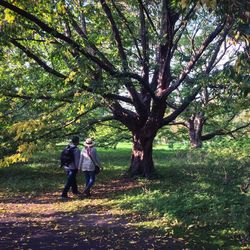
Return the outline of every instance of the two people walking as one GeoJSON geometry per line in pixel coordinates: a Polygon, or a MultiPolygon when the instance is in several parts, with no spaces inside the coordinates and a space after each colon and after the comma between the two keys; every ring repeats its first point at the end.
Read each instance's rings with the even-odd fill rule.
{"type": "Polygon", "coordinates": [[[80,140],[78,136],[74,136],[71,141],[68,147],[69,154],[71,154],[72,160],[69,164],[64,164],[64,168],[68,177],[61,196],[64,200],[68,198],[68,193],[71,187],[73,195],[89,197],[91,196],[91,189],[94,185],[96,176],[95,171],[95,167],[97,164],[101,169],[101,164],[98,156],[96,148],[94,147],[94,143],[91,138],[87,138],[84,144],[85,147],[80,151],[78,147],[80,140]],[[79,192],[78,187],[76,181],[76,175],[78,171],[84,172],[85,180],[85,187],[82,194],[79,192]]]}

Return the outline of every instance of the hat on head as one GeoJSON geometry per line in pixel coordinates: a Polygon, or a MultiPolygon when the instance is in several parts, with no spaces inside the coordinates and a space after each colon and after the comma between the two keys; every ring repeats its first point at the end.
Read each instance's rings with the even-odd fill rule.
{"type": "Polygon", "coordinates": [[[84,143],[85,146],[93,146],[94,144],[94,143],[91,138],[87,138],[84,143]]]}

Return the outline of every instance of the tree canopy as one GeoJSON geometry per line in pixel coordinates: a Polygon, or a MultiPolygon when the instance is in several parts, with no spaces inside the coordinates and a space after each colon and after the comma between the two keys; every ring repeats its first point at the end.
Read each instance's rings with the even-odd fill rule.
{"type": "MultiPolygon", "coordinates": [[[[0,1],[1,62],[1,99],[0,114],[3,127],[1,139],[6,152],[12,143],[18,159],[23,153],[28,154],[37,143],[76,134],[85,135],[96,124],[115,120],[131,133],[133,144],[130,170],[131,174],[149,175],[154,169],[152,154],[152,143],[159,129],[175,121],[197,97],[204,88],[214,89],[211,82],[207,83],[205,79],[215,74],[218,69],[225,71],[229,66],[244,70],[248,57],[248,33],[244,25],[249,17],[247,10],[247,1],[235,1],[228,8],[228,1],[166,1],[149,1],[145,0],[127,1],[102,0],[98,1],[77,0],[45,1],[0,1]],[[223,49],[230,43],[241,43],[241,48],[229,60],[223,56],[223,49]],[[215,66],[220,62],[220,67],[215,66]]],[[[249,90],[248,83],[244,79],[245,92],[249,90]]],[[[235,81],[236,89],[242,84],[235,81]]]]}

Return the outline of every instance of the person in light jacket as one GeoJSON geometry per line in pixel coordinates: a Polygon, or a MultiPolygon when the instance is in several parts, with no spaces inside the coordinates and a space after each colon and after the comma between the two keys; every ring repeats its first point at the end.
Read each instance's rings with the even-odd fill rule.
{"type": "Polygon", "coordinates": [[[82,149],[79,162],[78,169],[84,173],[85,177],[86,184],[83,193],[84,196],[88,197],[92,196],[91,195],[90,191],[95,182],[95,165],[99,166],[102,169],[101,164],[98,156],[96,148],[94,147],[94,143],[91,138],[87,138],[84,143],[85,147],[82,149]]]}

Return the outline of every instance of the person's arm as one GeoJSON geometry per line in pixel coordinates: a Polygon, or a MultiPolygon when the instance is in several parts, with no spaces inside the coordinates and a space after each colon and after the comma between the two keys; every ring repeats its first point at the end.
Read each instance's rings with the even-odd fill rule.
{"type": "Polygon", "coordinates": [[[74,158],[75,168],[79,169],[77,168],[79,168],[80,155],[80,151],[77,147],[74,151],[74,158]]]}
{"type": "Polygon", "coordinates": [[[83,155],[81,151],[80,155],[80,159],[78,165],[78,170],[81,170],[81,168],[83,161],[83,155]]]}
{"type": "Polygon", "coordinates": [[[92,150],[91,154],[92,152],[91,156],[92,156],[95,163],[96,164],[102,169],[103,169],[102,165],[98,156],[96,148],[92,148],[92,150]]]}

